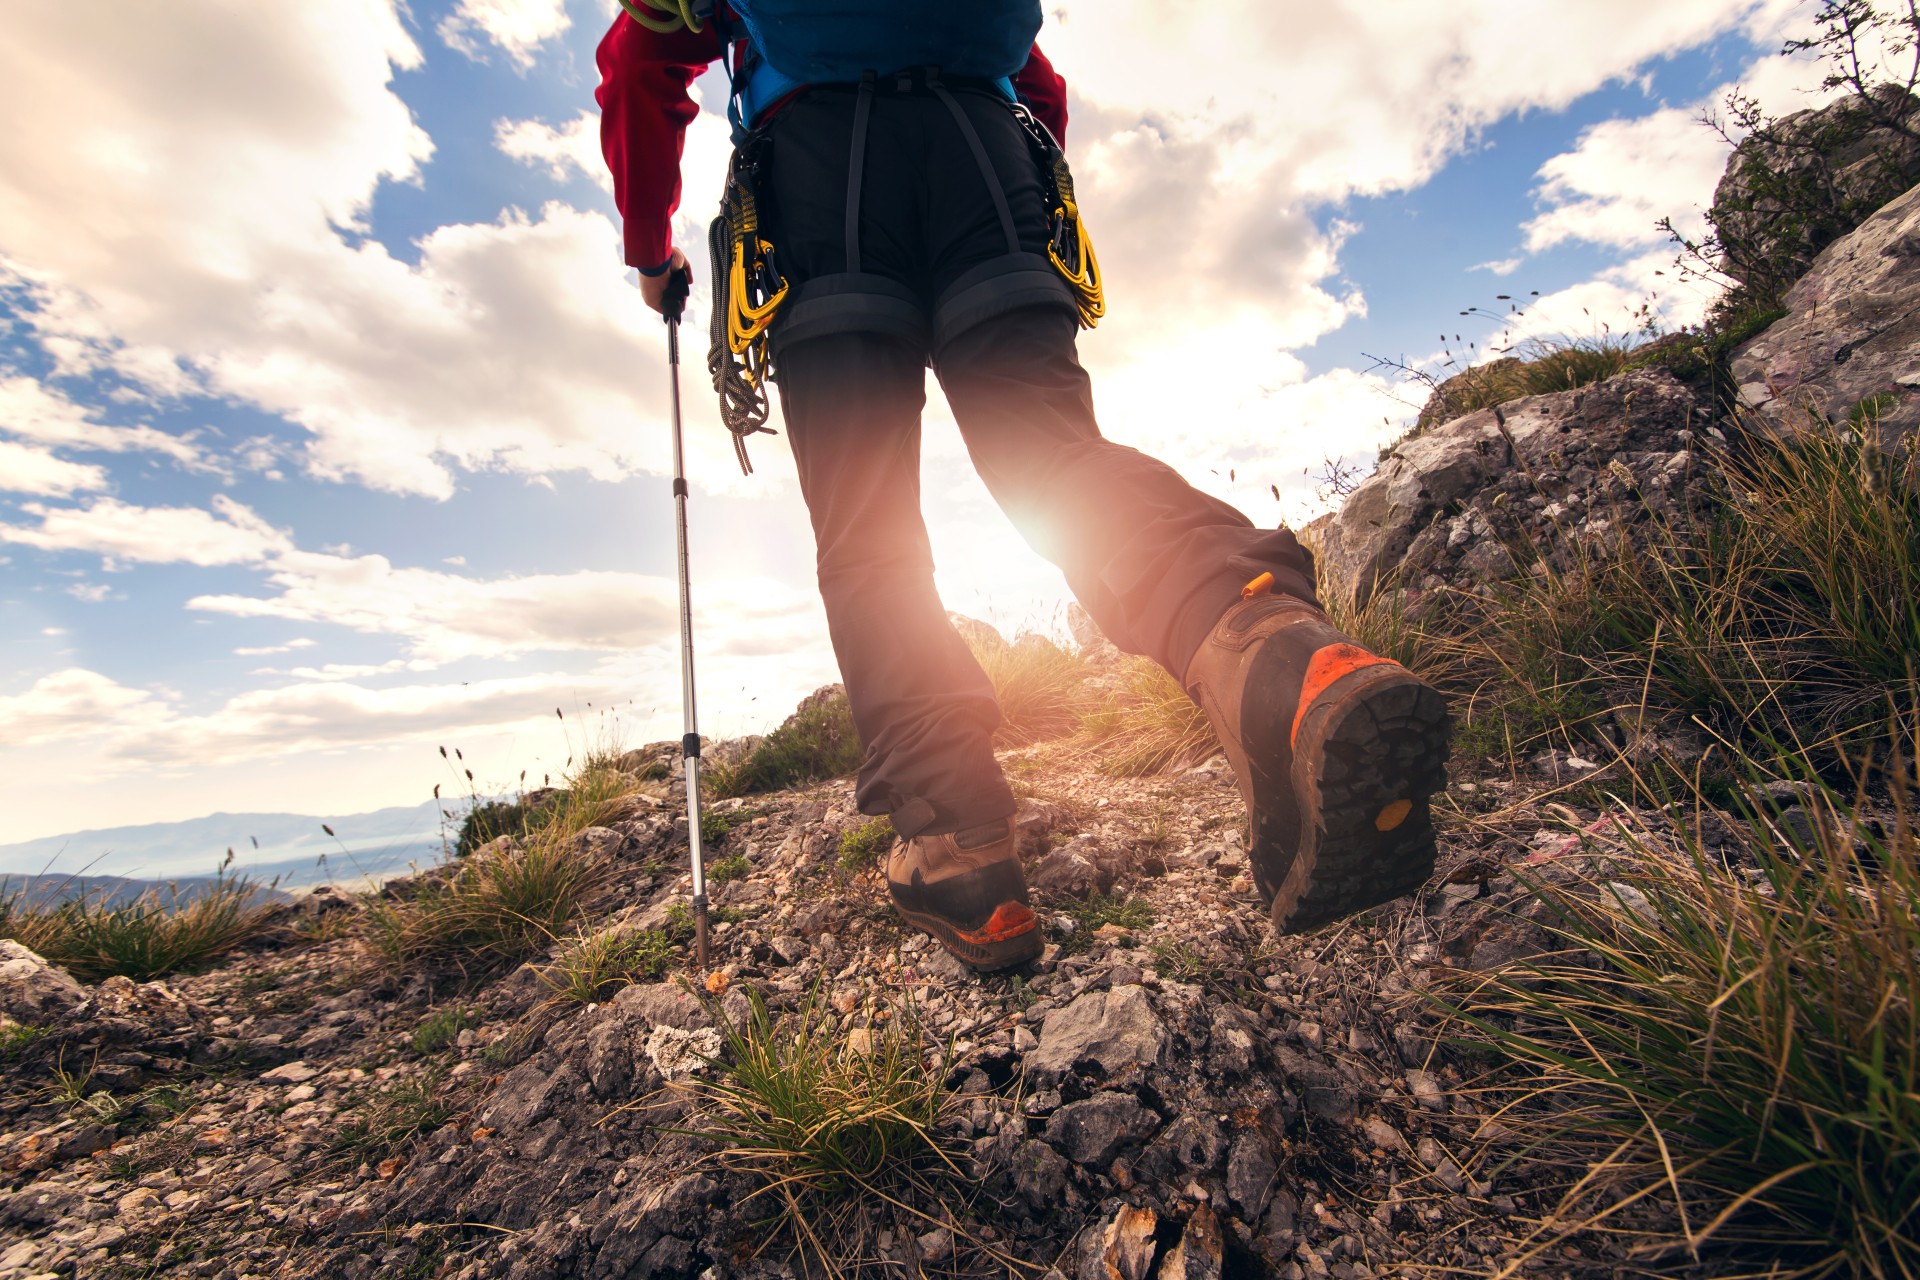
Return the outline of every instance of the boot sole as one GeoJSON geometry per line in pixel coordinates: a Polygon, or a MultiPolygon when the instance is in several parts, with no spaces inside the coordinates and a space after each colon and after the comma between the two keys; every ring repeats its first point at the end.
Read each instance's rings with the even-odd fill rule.
{"type": "Polygon", "coordinates": [[[1038,917],[1029,912],[1030,925],[1014,933],[988,942],[976,942],[963,937],[955,925],[938,917],[905,909],[895,899],[894,906],[902,918],[930,935],[955,957],[978,972],[989,973],[1016,967],[1036,959],[1044,948],[1038,917]]]}
{"type": "Polygon", "coordinates": [[[1451,725],[1445,702],[1437,692],[1397,665],[1381,664],[1348,673],[1322,692],[1299,717],[1297,735],[1286,725],[1291,787],[1298,809],[1297,846],[1270,904],[1273,923],[1281,934],[1303,933],[1414,892],[1432,875],[1436,851],[1427,799],[1445,788],[1451,725]]]}

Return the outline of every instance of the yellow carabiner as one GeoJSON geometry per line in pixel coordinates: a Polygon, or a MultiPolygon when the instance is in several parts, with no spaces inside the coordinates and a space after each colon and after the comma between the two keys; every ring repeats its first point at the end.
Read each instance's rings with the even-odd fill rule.
{"type": "MultiPolygon", "coordinates": [[[[746,242],[737,239],[729,279],[729,344],[734,354],[743,354],[766,330],[789,290],[785,282],[763,303],[757,306],[751,304],[747,281],[746,242]]],[[[772,245],[756,237],[757,258],[773,251],[772,245]]]]}

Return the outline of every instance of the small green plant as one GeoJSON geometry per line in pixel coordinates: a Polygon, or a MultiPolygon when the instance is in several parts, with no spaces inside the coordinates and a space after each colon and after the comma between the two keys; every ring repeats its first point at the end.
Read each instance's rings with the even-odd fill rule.
{"type": "Polygon", "coordinates": [[[730,760],[708,771],[705,784],[714,799],[787,789],[849,774],[858,769],[862,752],[846,695],[836,687],[829,695],[810,697],[782,724],[737,761],[730,760]]]}
{"type": "Polygon", "coordinates": [[[918,1021],[901,1010],[863,1032],[864,1044],[848,1040],[817,987],[798,1009],[777,1017],[754,992],[745,1018],[737,1023],[715,1008],[725,1047],[709,1078],[673,1086],[690,1094],[698,1120],[695,1131],[719,1145],[709,1160],[756,1183],[747,1199],[775,1198],[794,1247],[814,1256],[829,1272],[862,1253],[875,1228],[872,1214],[894,1206],[908,1224],[932,1223],[947,1195],[959,1196],[963,1176],[939,1128],[956,1102],[943,1085],[945,1058],[923,1047],[918,1021]]]}
{"type": "Polygon", "coordinates": [[[894,841],[895,834],[889,818],[883,816],[870,819],[844,832],[839,840],[839,866],[843,871],[856,872],[876,864],[883,853],[890,849],[894,841]]]}
{"type": "Polygon", "coordinates": [[[700,818],[700,827],[703,846],[716,846],[723,843],[732,830],[749,822],[757,815],[755,811],[744,809],[723,810],[703,809],[700,818]]]}
{"type": "Polygon", "coordinates": [[[461,1032],[477,1024],[478,1019],[469,1011],[454,1006],[434,1011],[416,1027],[410,1039],[410,1043],[415,1052],[425,1055],[436,1053],[453,1044],[461,1032]]]}
{"type": "Polygon", "coordinates": [[[18,1022],[0,1016],[0,1061],[8,1061],[22,1056],[35,1044],[46,1038],[50,1033],[47,1028],[18,1022]]]}
{"type": "Polygon", "coordinates": [[[751,865],[745,856],[736,854],[716,861],[706,868],[706,876],[708,884],[716,886],[744,877],[750,873],[751,865]]]}
{"type": "MultiPolygon", "coordinates": [[[[638,981],[653,981],[665,973],[678,957],[684,941],[672,927],[623,932],[601,932],[577,940],[561,957],[541,974],[543,979],[559,998],[580,1003],[599,1003],[609,998],[622,987],[638,981]]],[[[691,936],[690,921],[686,932],[691,936]]]]}
{"type": "Polygon", "coordinates": [[[333,1142],[335,1152],[365,1161],[378,1161],[396,1153],[423,1134],[441,1126],[456,1113],[446,1087],[446,1069],[437,1066],[420,1075],[390,1085],[362,1101],[353,1114],[340,1125],[333,1142]]]}
{"type": "Polygon", "coordinates": [[[1065,913],[1074,921],[1074,928],[1065,940],[1071,949],[1078,949],[1089,944],[1094,933],[1103,926],[1112,925],[1129,930],[1141,930],[1153,924],[1154,915],[1151,905],[1144,899],[1132,896],[1094,894],[1085,901],[1068,905],[1065,913]]]}
{"type": "Polygon", "coordinates": [[[0,936],[12,938],[89,983],[120,974],[140,982],[202,965],[259,937],[269,928],[274,906],[260,886],[245,878],[218,877],[186,889],[176,886],[148,892],[133,902],[110,907],[101,900],[77,897],[56,905],[26,906],[14,896],[0,911],[0,936]]]}

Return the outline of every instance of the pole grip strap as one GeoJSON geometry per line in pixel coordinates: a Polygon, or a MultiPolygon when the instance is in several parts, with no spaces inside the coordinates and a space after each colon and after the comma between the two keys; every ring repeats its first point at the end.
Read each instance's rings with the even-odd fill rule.
{"type": "Polygon", "coordinates": [[[700,735],[696,732],[691,732],[684,735],[682,740],[683,758],[699,758],[701,754],[700,735]]]}

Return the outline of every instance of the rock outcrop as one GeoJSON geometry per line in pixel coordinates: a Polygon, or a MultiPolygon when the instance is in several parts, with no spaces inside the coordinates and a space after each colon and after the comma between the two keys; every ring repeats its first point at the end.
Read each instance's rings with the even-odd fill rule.
{"type": "Polygon", "coordinates": [[[1511,401],[1446,423],[1395,448],[1318,531],[1321,579],[1348,585],[1362,603],[1384,585],[1415,589],[1443,584],[1468,589],[1525,572],[1534,554],[1554,554],[1555,534],[1602,535],[1618,521],[1644,519],[1683,500],[1693,451],[1708,419],[1695,393],[1662,370],[1633,372],[1584,388],[1511,401]]]}
{"type": "Polygon", "coordinates": [[[1730,367],[1743,402],[1776,431],[1787,434],[1804,429],[1809,413],[1835,421],[1852,420],[1875,429],[1887,445],[1920,425],[1920,187],[1886,205],[1854,231],[1827,247],[1785,297],[1788,314],[1733,354],[1730,367]]]}
{"type": "Polygon", "coordinates": [[[1850,94],[1824,107],[1792,113],[1740,144],[1717,187],[1709,212],[1721,250],[1721,269],[1736,281],[1764,289],[1788,284],[1803,272],[1826,247],[1861,224],[1869,214],[1920,180],[1920,102],[1893,85],[1883,87],[1867,102],[1850,94]]]}

